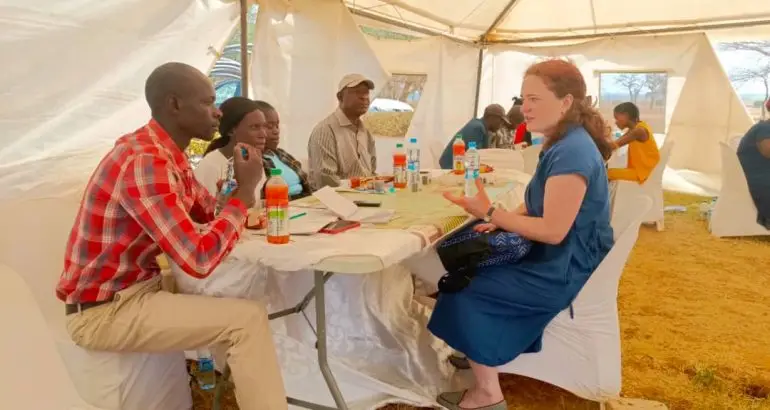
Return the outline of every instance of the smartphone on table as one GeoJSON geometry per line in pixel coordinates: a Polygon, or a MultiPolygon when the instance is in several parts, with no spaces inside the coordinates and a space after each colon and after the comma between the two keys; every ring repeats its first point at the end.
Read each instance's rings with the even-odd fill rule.
{"type": "Polygon", "coordinates": [[[369,200],[358,200],[354,201],[354,204],[360,207],[379,207],[383,204],[379,201],[369,200]]]}
{"type": "Polygon", "coordinates": [[[327,225],[318,232],[322,233],[331,234],[336,234],[341,233],[354,228],[360,227],[361,223],[353,221],[338,220],[327,225]]]}

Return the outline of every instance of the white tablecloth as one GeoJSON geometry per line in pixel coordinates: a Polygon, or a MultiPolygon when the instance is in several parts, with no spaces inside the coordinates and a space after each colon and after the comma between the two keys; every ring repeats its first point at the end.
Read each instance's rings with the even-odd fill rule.
{"type": "MultiPolygon", "coordinates": [[[[403,262],[411,267],[427,265],[422,261],[424,242],[418,235],[406,231],[362,228],[335,235],[293,236],[290,245],[268,245],[264,236],[249,234],[235,248],[227,260],[206,279],[198,280],[175,270],[178,287],[182,292],[263,300],[272,312],[292,307],[304,297],[313,284],[313,269],[348,273],[334,275],[326,285],[326,313],[329,356],[347,376],[341,383],[342,395],[372,394],[359,400],[363,407],[373,409],[389,401],[398,401],[420,406],[431,406],[437,394],[448,389],[454,370],[446,359],[453,351],[426,329],[433,301],[415,295],[414,278],[403,262]]],[[[328,392],[318,372],[305,379],[308,363],[315,362],[315,310],[311,302],[304,315],[293,315],[273,322],[288,394],[312,401],[315,395],[330,405],[328,392]]],[[[513,208],[521,202],[523,187],[531,177],[519,171],[499,169],[491,179],[512,182],[515,189],[505,197],[513,208]]],[[[447,176],[441,184],[451,184],[452,176],[447,176]]],[[[435,284],[435,275],[429,279],[435,284]]]]}
{"type": "MultiPolygon", "coordinates": [[[[359,398],[364,408],[375,408],[389,401],[398,401],[422,406],[431,405],[437,394],[447,388],[454,371],[445,359],[452,352],[443,342],[433,337],[427,329],[431,308],[416,297],[411,273],[399,264],[407,258],[420,252],[423,245],[420,237],[407,231],[363,228],[336,235],[294,236],[288,245],[268,245],[264,236],[250,235],[238,244],[226,261],[204,280],[195,279],[174,268],[177,284],[182,292],[225,297],[247,298],[265,301],[270,312],[292,307],[312,288],[314,266],[331,267],[330,258],[343,256],[364,257],[360,274],[337,274],[326,284],[326,312],[329,355],[347,375],[341,386],[343,393],[370,392],[372,397],[359,398]]],[[[303,315],[292,315],[274,322],[274,329],[288,394],[311,400],[328,398],[327,388],[317,373],[308,373],[307,363],[315,362],[315,311],[312,302],[303,315]],[[296,342],[305,347],[298,350],[296,342]]]]}

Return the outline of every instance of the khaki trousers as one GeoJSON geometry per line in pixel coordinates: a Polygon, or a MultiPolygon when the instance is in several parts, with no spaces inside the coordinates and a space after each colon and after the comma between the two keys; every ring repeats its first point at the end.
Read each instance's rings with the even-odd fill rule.
{"type": "Polygon", "coordinates": [[[76,344],[87,349],[100,351],[157,353],[161,352],[191,350],[221,343],[229,348],[229,363],[236,388],[236,398],[241,410],[284,410],[288,408],[282,377],[265,308],[259,303],[247,300],[176,294],[160,290],[160,276],[134,285],[118,293],[114,301],[67,316],[67,330],[76,344]]]}

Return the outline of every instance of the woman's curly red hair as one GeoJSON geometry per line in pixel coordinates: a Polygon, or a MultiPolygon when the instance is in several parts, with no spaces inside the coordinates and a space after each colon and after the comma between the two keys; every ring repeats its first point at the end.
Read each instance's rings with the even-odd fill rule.
{"type": "Polygon", "coordinates": [[[553,59],[534,64],[526,71],[525,76],[535,76],[543,80],[548,88],[559,98],[563,98],[568,95],[572,95],[573,103],[559,122],[553,135],[548,135],[545,147],[552,145],[564,136],[570,127],[577,125],[583,126],[591,136],[604,159],[609,159],[614,149],[615,145],[611,139],[606,122],[599,112],[593,108],[586,98],[587,90],[585,80],[578,68],[573,63],[560,59],[553,59]]]}

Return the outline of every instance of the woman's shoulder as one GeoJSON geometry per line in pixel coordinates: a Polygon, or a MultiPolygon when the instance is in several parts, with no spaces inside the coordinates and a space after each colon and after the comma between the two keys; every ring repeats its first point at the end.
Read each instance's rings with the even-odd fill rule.
{"type": "Polygon", "coordinates": [[[227,160],[224,156],[218,149],[209,153],[202,158],[199,162],[195,170],[195,174],[208,173],[206,172],[216,171],[221,169],[227,165],[227,160]]]}
{"type": "Polygon", "coordinates": [[[598,150],[592,138],[586,129],[581,126],[576,126],[569,129],[566,133],[553,147],[559,151],[567,152],[573,155],[594,153],[594,152],[598,154],[598,150]]]}
{"type": "Polygon", "coordinates": [[[542,160],[544,163],[549,164],[548,168],[553,169],[555,173],[566,173],[566,170],[572,170],[587,177],[590,174],[595,170],[603,166],[603,160],[593,140],[586,130],[581,126],[571,129],[558,141],[545,152],[542,160]]]}

